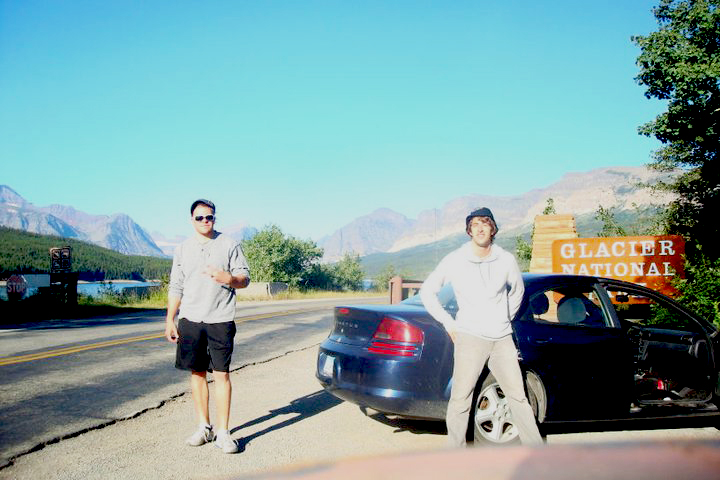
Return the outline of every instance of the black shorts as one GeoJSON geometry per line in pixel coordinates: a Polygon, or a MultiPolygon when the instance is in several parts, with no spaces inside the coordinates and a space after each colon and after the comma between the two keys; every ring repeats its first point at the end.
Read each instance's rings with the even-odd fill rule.
{"type": "Polygon", "coordinates": [[[219,323],[204,323],[192,322],[182,317],[178,323],[179,338],[177,343],[176,368],[198,372],[214,371],[223,372],[229,372],[230,365],[234,342],[233,340],[236,332],[235,321],[219,323]]]}

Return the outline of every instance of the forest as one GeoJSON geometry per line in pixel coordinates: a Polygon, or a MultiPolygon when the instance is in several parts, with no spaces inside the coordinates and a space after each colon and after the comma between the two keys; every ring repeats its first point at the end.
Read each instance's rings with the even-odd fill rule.
{"type": "Polygon", "coordinates": [[[127,255],[82,241],[53,236],[41,235],[0,226],[0,279],[5,279],[15,273],[49,273],[51,267],[50,248],[70,246],[72,248],[71,271],[79,273],[79,279],[87,281],[117,280],[121,279],[136,280],[160,279],[169,275],[172,261],[168,258],[131,255],[127,255]]]}

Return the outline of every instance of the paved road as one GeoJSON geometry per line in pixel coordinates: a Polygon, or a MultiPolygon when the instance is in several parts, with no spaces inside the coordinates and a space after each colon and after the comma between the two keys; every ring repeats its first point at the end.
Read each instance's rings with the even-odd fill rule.
{"type": "MultiPolygon", "coordinates": [[[[145,312],[85,320],[63,320],[0,329],[0,466],[19,455],[59,439],[145,412],[187,391],[187,374],[173,368],[174,346],[164,339],[164,311],[145,312]]],[[[385,299],[323,300],[243,303],[238,310],[238,333],[235,340],[236,348],[232,369],[239,369],[254,363],[263,362],[319,342],[318,336],[326,335],[331,324],[332,306],[338,303],[378,302],[385,299]]]]}
{"type": "Polygon", "coordinates": [[[416,478],[420,479],[463,478],[558,480],[582,478],[684,478],[703,479],[712,477],[695,475],[705,459],[703,450],[694,443],[688,447],[685,442],[713,442],[713,465],[720,463],[720,432],[714,428],[689,428],[648,431],[626,431],[548,436],[548,446],[538,450],[517,452],[513,449],[480,449],[478,453],[487,463],[483,466],[471,465],[471,471],[457,469],[468,465],[455,461],[455,454],[435,460],[435,455],[442,454],[446,437],[442,423],[398,420],[370,412],[366,417],[357,406],[340,401],[322,391],[314,375],[317,348],[313,346],[235,371],[232,375],[235,392],[232,408],[232,435],[241,442],[242,452],[236,455],[227,455],[211,445],[196,447],[183,446],[183,439],[195,428],[190,395],[179,396],[141,415],[49,445],[41,450],[17,458],[14,464],[0,471],[0,479],[70,479],[87,480],[111,478],[115,480],[239,478],[260,474],[283,478],[288,469],[299,469],[318,478],[416,478]],[[637,469],[651,461],[655,470],[666,467],[668,459],[675,461],[677,456],[656,457],[666,453],[668,444],[696,466],[691,476],[636,475],[637,469]],[[608,444],[625,457],[621,468],[632,462],[636,470],[617,472],[623,475],[592,476],[598,463],[611,470],[615,464],[602,460],[587,468],[587,460],[608,444]],[[382,458],[357,466],[351,474],[333,475],[333,468],[316,465],[337,462],[358,461],[378,456],[382,458]],[[384,469],[386,455],[413,454],[402,458],[399,466],[384,469]],[[654,455],[634,456],[634,445],[646,447],[648,441],[654,455]],[[579,451],[555,450],[572,446],[586,447],[579,451]],[[588,468],[587,474],[579,475],[577,469],[588,468]]]}
{"type": "MultiPolygon", "coordinates": [[[[189,478],[234,478],[329,462],[398,453],[436,451],[445,445],[445,433],[442,423],[399,420],[372,413],[367,417],[358,407],[340,401],[322,391],[314,376],[317,345],[327,334],[330,319],[327,307],[315,312],[297,312],[297,305],[276,307],[282,316],[253,312],[262,318],[246,319],[239,327],[238,342],[243,346],[232,374],[234,393],[232,410],[233,436],[241,441],[242,452],[238,455],[225,455],[211,445],[196,448],[183,446],[183,440],[196,427],[184,374],[158,388],[153,384],[172,376],[172,349],[160,339],[126,343],[128,356],[149,366],[162,361],[164,366],[134,372],[134,382],[146,391],[139,397],[119,393],[125,368],[114,367],[114,356],[102,352],[119,351],[120,346],[111,346],[24,363],[36,370],[46,361],[42,378],[31,386],[42,393],[34,397],[22,388],[24,376],[15,371],[14,388],[6,388],[7,377],[1,377],[0,412],[3,449],[5,444],[6,422],[26,414],[41,422],[59,422],[70,435],[41,429],[48,440],[34,451],[17,456],[11,464],[0,470],[0,478],[88,479],[189,478]],[[107,371],[74,373],[68,368],[82,366],[81,359],[99,354],[100,365],[111,364],[107,371]],[[56,413],[43,415],[36,402],[51,404],[54,397],[63,400],[56,413]],[[102,414],[89,414],[86,405],[106,401],[102,414]],[[15,413],[7,417],[5,395],[11,395],[15,413]],[[67,377],[77,382],[73,388],[65,385],[67,377]],[[164,398],[160,403],[146,398],[164,398]],[[79,402],[86,407],[75,407],[73,402],[79,402]],[[122,402],[111,399],[120,394],[122,402]],[[88,426],[78,430],[84,420],[88,426]]],[[[620,426],[619,431],[548,435],[548,448],[572,445],[660,442],[681,445],[686,441],[711,441],[719,453],[720,432],[713,427],[679,428],[632,432],[620,426]]],[[[39,331],[48,352],[68,345],[44,330],[39,331]]],[[[127,338],[144,333],[133,327],[120,336],[115,330],[105,331],[102,338],[127,338]]],[[[157,332],[163,316],[148,321],[156,325],[149,330],[157,332]]],[[[5,348],[12,334],[2,334],[0,348],[5,348]]],[[[23,338],[28,332],[18,335],[18,344],[33,345],[23,338]]],[[[541,478],[524,473],[506,478],[541,478]]],[[[23,347],[9,356],[32,353],[23,347]]],[[[127,318],[126,323],[145,324],[138,319],[127,318]]],[[[5,374],[12,365],[0,366],[0,374],[5,374]]],[[[681,447],[688,456],[697,450],[681,447]]],[[[421,478],[438,478],[436,472],[421,478]]],[[[96,328],[109,328],[105,321],[96,328]]]]}

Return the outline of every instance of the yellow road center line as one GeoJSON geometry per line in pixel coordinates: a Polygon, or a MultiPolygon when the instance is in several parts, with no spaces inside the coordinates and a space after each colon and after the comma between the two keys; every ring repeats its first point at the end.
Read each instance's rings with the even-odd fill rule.
{"type": "Polygon", "coordinates": [[[114,340],[72,347],[68,347],[49,351],[12,357],[8,357],[0,359],[0,366],[8,365],[64,355],[111,346],[124,344],[143,341],[165,337],[164,334],[152,334],[141,336],[114,340]]]}
{"type": "MultiPolygon", "coordinates": [[[[150,334],[83,345],[52,350],[31,354],[22,355],[11,357],[0,358],[0,366],[3,366],[49,358],[102,348],[119,345],[144,341],[165,338],[164,332],[150,334]]],[[[309,312],[319,310],[323,310],[329,307],[315,308],[291,310],[236,318],[236,322],[261,319],[292,314],[309,312]]]]}

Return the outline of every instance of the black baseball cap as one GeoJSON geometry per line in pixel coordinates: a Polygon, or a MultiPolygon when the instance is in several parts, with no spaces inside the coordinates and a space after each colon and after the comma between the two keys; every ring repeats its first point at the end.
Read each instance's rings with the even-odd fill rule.
{"type": "Polygon", "coordinates": [[[477,217],[486,217],[490,218],[497,228],[497,224],[492,213],[490,209],[486,207],[481,207],[471,212],[466,218],[466,229],[467,229],[472,218],[477,217]]]}

